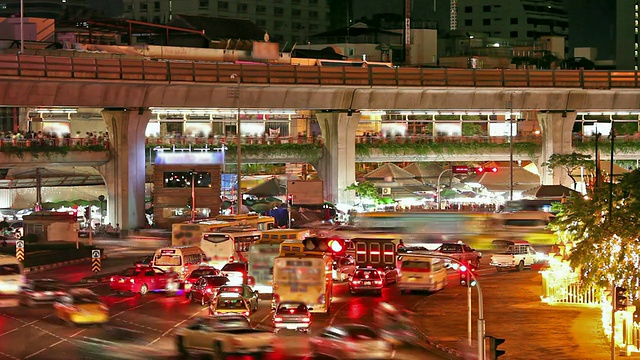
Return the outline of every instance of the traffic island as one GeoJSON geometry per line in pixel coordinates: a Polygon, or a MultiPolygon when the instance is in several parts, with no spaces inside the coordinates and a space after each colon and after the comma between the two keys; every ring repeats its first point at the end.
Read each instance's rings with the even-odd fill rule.
{"type": "MultiPolygon", "coordinates": [[[[24,260],[23,265],[26,272],[36,272],[70,265],[83,262],[90,261],[92,250],[100,250],[93,246],[64,242],[50,242],[46,243],[28,243],[24,245],[24,260]]],[[[0,254],[16,256],[16,245],[0,247],[0,254]]],[[[102,259],[106,258],[103,254],[102,259]]]]}

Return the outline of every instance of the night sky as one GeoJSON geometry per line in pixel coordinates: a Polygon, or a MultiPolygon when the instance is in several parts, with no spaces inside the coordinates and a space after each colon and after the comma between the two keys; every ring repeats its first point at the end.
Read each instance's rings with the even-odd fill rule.
{"type": "Polygon", "coordinates": [[[615,0],[564,0],[565,6],[569,16],[569,44],[570,52],[569,57],[573,57],[573,47],[596,47],[598,50],[598,60],[610,60],[615,58],[615,0]]]}

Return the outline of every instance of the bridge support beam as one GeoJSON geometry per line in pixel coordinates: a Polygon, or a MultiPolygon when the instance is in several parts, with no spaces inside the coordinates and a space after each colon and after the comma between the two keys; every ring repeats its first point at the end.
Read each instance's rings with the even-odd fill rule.
{"type": "Polygon", "coordinates": [[[113,224],[120,224],[122,231],[130,230],[145,226],[146,222],[145,215],[145,130],[152,113],[147,109],[142,110],[120,109],[104,109],[101,114],[106,123],[109,134],[111,160],[98,168],[106,183],[108,195],[107,200],[107,221],[113,224]]]}
{"type": "Polygon", "coordinates": [[[356,162],[355,150],[356,130],[360,119],[360,115],[355,113],[350,116],[345,113],[317,113],[316,115],[321,131],[324,142],[322,156],[315,167],[324,183],[324,194],[325,200],[335,203],[348,204],[353,205],[355,193],[351,191],[345,191],[347,187],[355,182],[355,160],[356,162]]]}
{"type": "Polygon", "coordinates": [[[566,173],[560,169],[552,169],[542,166],[544,162],[548,161],[552,154],[569,154],[573,152],[572,141],[572,131],[576,118],[576,112],[538,112],[537,116],[542,132],[542,145],[541,154],[536,163],[539,170],[542,185],[564,185],[573,189],[573,183],[566,173]]]}

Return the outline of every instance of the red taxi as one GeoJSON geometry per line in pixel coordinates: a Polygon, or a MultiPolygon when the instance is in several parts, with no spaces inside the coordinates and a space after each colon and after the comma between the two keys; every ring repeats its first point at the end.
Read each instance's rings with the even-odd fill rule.
{"type": "Polygon", "coordinates": [[[159,268],[147,266],[137,266],[126,269],[118,275],[110,277],[110,288],[119,294],[125,292],[138,293],[143,296],[150,291],[177,291],[179,284],[179,280],[178,275],[172,272],[166,272],[159,268]]]}

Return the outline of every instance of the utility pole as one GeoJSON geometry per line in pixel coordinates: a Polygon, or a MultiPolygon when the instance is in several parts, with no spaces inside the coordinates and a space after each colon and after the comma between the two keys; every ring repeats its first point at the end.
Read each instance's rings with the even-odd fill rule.
{"type": "Polygon", "coordinates": [[[403,44],[404,56],[404,65],[408,65],[411,61],[410,56],[411,32],[410,34],[411,28],[411,0],[405,0],[405,6],[404,13],[405,17],[404,32],[404,40],[403,44]]]}

